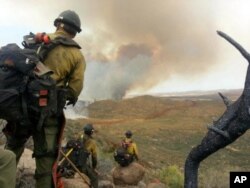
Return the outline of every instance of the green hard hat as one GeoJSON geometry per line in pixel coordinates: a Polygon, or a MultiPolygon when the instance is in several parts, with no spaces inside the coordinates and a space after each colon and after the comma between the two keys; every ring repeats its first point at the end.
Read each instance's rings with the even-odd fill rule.
{"type": "Polygon", "coordinates": [[[55,20],[54,22],[54,26],[57,26],[58,21],[59,22],[63,23],[67,25],[77,32],[80,33],[81,31],[81,22],[79,16],[74,11],[70,10],[66,10],[61,13],[60,14],[55,20]]]}
{"type": "Polygon", "coordinates": [[[133,133],[132,135],[132,131],[128,130],[125,132],[125,136],[129,138],[132,137],[133,133]]]}
{"type": "Polygon", "coordinates": [[[92,124],[86,124],[83,129],[85,134],[90,135],[94,132],[94,129],[92,124]]]}

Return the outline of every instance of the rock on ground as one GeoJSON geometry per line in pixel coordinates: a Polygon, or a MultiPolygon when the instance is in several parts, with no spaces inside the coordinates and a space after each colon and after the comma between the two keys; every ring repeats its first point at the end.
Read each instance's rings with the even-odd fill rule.
{"type": "Polygon", "coordinates": [[[113,169],[112,170],[113,181],[115,185],[139,185],[137,184],[141,181],[144,176],[145,172],[145,168],[139,164],[135,162],[134,162],[129,165],[130,166],[125,167],[122,167],[118,166],[113,169]]]}
{"type": "Polygon", "coordinates": [[[89,187],[80,177],[77,177],[73,178],[62,178],[62,180],[64,183],[64,188],[89,188],[89,187]]]}

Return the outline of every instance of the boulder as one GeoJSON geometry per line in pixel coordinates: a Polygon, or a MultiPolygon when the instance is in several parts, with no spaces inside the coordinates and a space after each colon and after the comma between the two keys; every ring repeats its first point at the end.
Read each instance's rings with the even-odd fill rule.
{"type": "Polygon", "coordinates": [[[74,178],[62,178],[62,180],[64,184],[64,188],[89,188],[88,184],[86,184],[82,178],[80,176],[76,175],[75,176],[74,178]]]}
{"type": "Polygon", "coordinates": [[[144,176],[145,172],[145,168],[141,165],[135,162],[134,162],[129,165],[130,166],[124,167],[118,166],[112,169],[112,173],[113,181],[115,185],[136,185],[141,181],[144,176]]]}
{"type": "Polygon", "coordinates": [[[64,183],[64,188],[89,188],[89,186],[85,181],[89,182],[90,184],[90,181],[88,177],[84,174],[81,175],[83,176],[85,180],[83,180],[81,176],[77,173],[74,175],[74,178],[62,178],[62,179],[64,183]]]}

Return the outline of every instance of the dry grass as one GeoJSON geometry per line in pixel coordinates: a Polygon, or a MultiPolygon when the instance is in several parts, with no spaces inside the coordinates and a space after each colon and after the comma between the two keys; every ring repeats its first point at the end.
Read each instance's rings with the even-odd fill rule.
{"type": "MultiPolygon", "coordinates": [[[[178,166],[182,173],[186,157],[193,146],[198,145],[207,131],[207,125],[212,123],[213,119],[220,116],[225,110],[224,105],[220,99],[215,97],[210,101],[196,101],[187,99],[185,100],[170,100],[169,98],[145,96],[131,99],[127,99],[122,101],[99,101],[94,103],[89,106],[89,111],[90,119],[69,120],[66,129],[65,136],[73,135],[73,133],[79,133],[85,123],[93,123],[98,132],[94,135],[101,149],[102,156],[112,158],[112,153],[115,147],[121,140],[125,131],[129,129],[133,131],[134,135],[134,139],[138,146],[143,165],[150,169],[157,169],[174,165],[178,166]]],[[[200,169],[200,181],[203,187],[219,187],[216,180],[218,176],[226,181],[222,187],[226,187],[230,170],[243,170],[250,169],[250,149],[249,140],[250,134],[248,132],[238,140],[227,148],[223,149],[211,156],[202,163],[200,169]]]]}

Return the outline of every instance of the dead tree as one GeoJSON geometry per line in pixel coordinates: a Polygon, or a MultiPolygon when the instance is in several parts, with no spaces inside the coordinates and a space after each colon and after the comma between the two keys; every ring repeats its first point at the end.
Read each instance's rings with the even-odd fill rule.
{"type": "MultiPolygon", "coordinates": [[[[240,97],[236,101],[232,103],[229,99],[220,93],[219,94],[222,98],[226,107],[226,109],[222,116],[216,121],[213,122],[213,125],[208,127],[208,131],[206,135],[202,140],[201,144],[192,149],[187,158],[185,164],[185,188],[198,188],[198,172],[199,164],[210,155],[222,148],[233,142],[238,138],[244,134],[250,127],[250,66],[248,66],[245,83],[243,91],[240,97]]],[[[218,31],[217,33],[238,49],[245,59],[250,63],[250,54],[239,44],[226,34],[222,32],[218,31]]]]}

